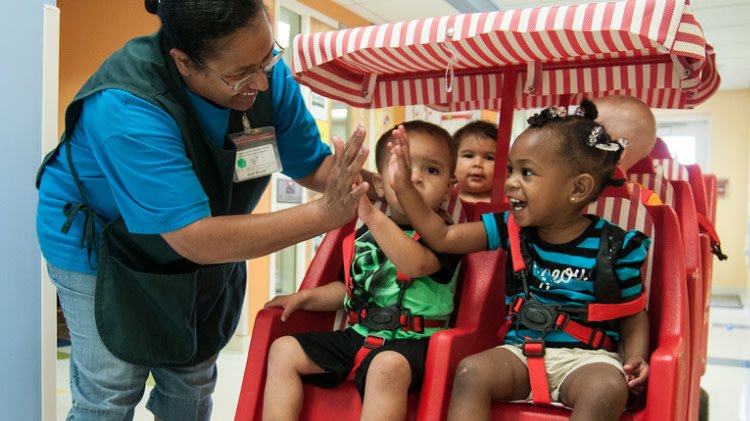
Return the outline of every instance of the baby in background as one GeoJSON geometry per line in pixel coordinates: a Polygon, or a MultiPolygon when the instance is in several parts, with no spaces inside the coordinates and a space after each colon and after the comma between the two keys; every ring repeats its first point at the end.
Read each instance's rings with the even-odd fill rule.
{"type": "Polygon", "coordinates": [[[495,157],[497,144],[498,126],[487,121],[477,120],[467,124],[455,132],[454,136],[457,146],[457,161],[455,175],[458,182],[461,186],[460,197],[464,202],[490,202],[495,164],[495,157]]]}

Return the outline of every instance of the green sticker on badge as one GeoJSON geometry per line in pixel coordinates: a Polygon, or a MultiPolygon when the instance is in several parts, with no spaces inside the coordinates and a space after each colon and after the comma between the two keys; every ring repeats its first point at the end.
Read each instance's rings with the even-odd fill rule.
{"type": "Polygon", "coordinates": [[[238,167],[241,168],[245,168],[247,165],[247,163],[245,159],[239,159],[237,162],[238,167]]]}

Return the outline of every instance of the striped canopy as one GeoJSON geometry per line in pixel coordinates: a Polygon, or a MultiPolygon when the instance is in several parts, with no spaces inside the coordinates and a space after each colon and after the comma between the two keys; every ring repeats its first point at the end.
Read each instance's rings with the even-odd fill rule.
{"type": "Polygon", "coordinates": [[[687,0],[628,0],[621,1],[467,14],[296,36],[294,40],[292,70],[298,81],[316,92],[357,107],[378,108],[399,105],[425,104],[440,110],[500,109],[501,98],[513,96],[515,109],[577,103],[583,97],[625,94],[640,98],[654,108],[691,108],[709,98],[718,88],[720,81],[712,48],[707,42],[687,0]]]}

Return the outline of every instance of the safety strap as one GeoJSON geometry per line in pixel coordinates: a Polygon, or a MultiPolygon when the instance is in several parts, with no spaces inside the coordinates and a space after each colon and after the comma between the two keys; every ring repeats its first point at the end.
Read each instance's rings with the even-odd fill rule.
{"type": "Polygon", "coordinates": [[[716,255],[721,261],[725,260],[729,257],[723,253],[721,249],[721,245],[720,240],[718,234],[710,220],[703,214],[697,213],[699,228],[701,232],[707,234],[709,237],[711,244],[712,253],[716,255]]]}
{"type": "MultiPolygon", "coordinates": [[[[526,357],[533,402],[537,404],[550,405],[549,388],[544,360],[545,348],[543,338],[526,338],[522,346],[523,353],[526,357]]],[[[563,331],[577,340],[586,344],[595,349],[615,350],[615,343],[603,330],[586,326],[570,319],[569,315],[563,312],[551,309],[554,313],[554,329],[563,331]]],[[[584,318],[589,321],[596,321],[609,320],[636,313],[645,307],[646,299],[645,288],[641,295],[638,299],[626,303],[608,304],[589,304],[586,308],[584,318]]],[[[526,275],[526,263],[520,236],[520,229],[511,213],[508,217],[507,225],[514,276],[519,276],[523,284],[525,295],[529,296],[526,275]]],[[[511,318],[520,313],[527,298],[518,297],[510,305],[508,311],[511,318]]],[[[512,321],[508,321],[500,330],[498,334],[504,337],[512,321]]],[[[602,239],[609,250],[611,237],[603,233],[602,239]]],[[[602,259],[598,258],[598,264],[603,263],[602,259]]],[[[596,274],[602,274],[600,269],[596,274]]]]}
{"type": "Polygon", "coordinates": [[[362,345],[355,356],[354,364],[347,377],[349,381],[353,380],[357,370],[360,366],[363,361],[370,352],[374,349],[376,349],[384,345],[387,339],[378,336],[368,335],[365,339],[362,345]]]}
{"type": "Polygon", "coordinates": [[[529,378],[533,402],[537,404],[548,405],[551,403],[548,380],[544,359],[545,348],[543,339],[527,339],[522,346],[522,350],[527,359],[527,365],[529,374],[529,378]]]}
{"type": "MultiPolygon", "coordinates": [[[[608,336],[604,330],[587,326],[573,320],[561,309],[560,311],[554,310],[553,319],[548,331],[563,331],[572,337],[594,349],[605,349],[609,351],[616,351],[616,346],[613,340],[608,336]]],[[[512,319],[518,316],[527,300],[519,295],[511,304],[508,309],[508,315],[512,319]]],[[[608,305],[611,307],[617,307],[617,305],[608,305]]],[[[618,315],[616,318],[622,317],[618,315]]],[[[641,310],[639,308],[636,312],[641,310]]]]}

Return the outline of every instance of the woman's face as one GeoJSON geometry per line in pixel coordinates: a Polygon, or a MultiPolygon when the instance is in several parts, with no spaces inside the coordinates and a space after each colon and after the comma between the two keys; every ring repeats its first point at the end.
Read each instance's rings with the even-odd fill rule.
{"type": "Polygon", "coordinates": [[[237,30],[223,39],[217,41],[215,54],[201,62],[190,59],[189,71],[180,70],[187,85],[195,93],[223,107],[241,111],[251,108],[258,92],[268,89],[268,82],[264,69],[273,59],[274,42],[270,23],[264,13],[245,27],[237,30]],[[231,85],[244,85],[234,91],[231,85]]]}

